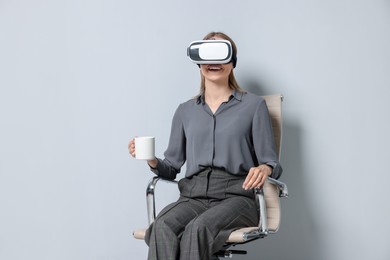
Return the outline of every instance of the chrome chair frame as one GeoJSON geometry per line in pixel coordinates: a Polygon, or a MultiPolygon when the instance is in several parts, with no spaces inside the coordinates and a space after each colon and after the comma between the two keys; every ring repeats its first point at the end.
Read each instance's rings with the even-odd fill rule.
{"type": "MultiPolygon", "coordinates": [[[[258,225],[259,229],[249,232],[245,232],[243,235],[243,240],[246,242],[254,239],[266,237],[269,233],[276,233],[278,230],[271,231],[268,229],[266,203],[264,197],[264,193],[263,188],[254,190],[259,204],[260,217],[258,225]]],[[[155,189],[159,180],[174,184],[178,184],[178,181],[164,179],[155,175],[150,181],[147,186],[146,192],[147,212],[148,218],[148,222],[149,226],[153,223],[156,217],[156,210],[155,189]]],[[[279,197],[284,198],[288,198],[288,189],[286,184],[278,180],[268,177],[267,180],[270,184],[276,185],[279,191],[279,197]]]]}
{"type": "MultiPolygon", "coordinates": [[[[239,244],[243,244],[260,238],[264,238],[278,231],[280,222],[280,203],[278,199],[277,205],[279,212],[277,222],[277,226],[273,225],[271,229],[270,225],[269,227],[267,210],[266,193],[267,189],[271,193],[280,198],[288,198],[288,189],[286,184],[278,180],[268,177],[263,187],[259,189],[254,190],[259,207],[260,219],[257,227],[250,227],[241,229],[234,231],[226,242],[223,248],[219,252],[214,255],[215,259],[219,259],[219,257],[231,257],[235,254],[246,254],[246,251],[242,250],[232,250],[228,248],[239,244]]],[[[276,145],[278,149],[277,151],[280,158],[282,133],[281,104],[284,98],[282,95],[264,96],[270,112],[276,145]]],[[[179,181],[171,180],[167,180],[156,176],[151,179],[147,186],[146,192],[147,212],[149,226],[156,219],[156,207],[155,192],[157,184],[160,180],[165,182],[177,184],[179,181]]],[[[134,231],[133,236],[137,239],[144,239],[145,233],[145,229],[142,229],[134,231]]],[[[272,196],[271,199],[275,199],[272,196]]]]}

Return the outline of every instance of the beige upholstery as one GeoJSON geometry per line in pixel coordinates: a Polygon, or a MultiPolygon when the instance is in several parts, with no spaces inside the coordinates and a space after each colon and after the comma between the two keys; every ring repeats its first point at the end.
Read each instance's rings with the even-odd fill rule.
{"type": "Polygon", "coordinates": [[[279,94],[275,95],[263,96],[264,100],[265,99],[270,116],[274,133],[275,144],[278,155],[280,157],[281,150],[282,134],[282,105],[283,97],[279,94]]]}
{"type": "Polygon", "coordinates": [[[133,232],[133,234],[134,238],[143,240],[145,237],[146,228],[142,228],[144,229],[139,229],[133,232]]]}
{"type": "MultiPolygon", "coordinates": [[[[279,186],[267,180],[263,188],[265,204],[266,204],[267,223],[268,233],[274,233],[278,230],[280,223],[280,202],[279,198],[280,194],[279,186]]],[[[279,93],[279,95],[263,96],[266,102],[269,112],[272,123],[273,128],[276,147],[279,157],[281,149],[282,125],[282,117],[281,113],[282,97],[279,93]]],[[[247,241],[251,239],[246,238],[246,235],[252,232],[258,232],[261,228],[261,222],[260,225],[255,227],[250,227],[239,229],[231,233],[230,238],[225,242],[234,244],[237,243],[242,243],[247,241]]],[[[141,229],[134,231],[133,236],[137,239],[144,239],[146,229],[141,229]]]]}
{"type": "MultiPolygon", "coordinates": [[[[272,184],[267,181],[263,187],[266,204],[267,216],[268,228],[270,233],[274,233],[278,230],[280,222],[280,206],[279,193],[279,189],[276,185],[272,184]]],[[[245,234],[251,232],[256,231],[260,228],[256,226],[257,227],[249,227],[236,230],[231,233],[226,243],[242,243],[246,241],[245,234]]]]}

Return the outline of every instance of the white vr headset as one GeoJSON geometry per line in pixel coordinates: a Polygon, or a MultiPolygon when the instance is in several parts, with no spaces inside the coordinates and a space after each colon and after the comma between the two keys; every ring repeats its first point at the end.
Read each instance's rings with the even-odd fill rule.
{"type": "Polygon", "coordinates": [[[226,40],[201,40],[192,42],[191,42],[187,49],[187,55],[191,61],[199,65],[202,64],[224,64],[228,63],[233,62],[234,68],[236,64],[236,58],[233,52],[232,46],[230,42],[226,40]]]}

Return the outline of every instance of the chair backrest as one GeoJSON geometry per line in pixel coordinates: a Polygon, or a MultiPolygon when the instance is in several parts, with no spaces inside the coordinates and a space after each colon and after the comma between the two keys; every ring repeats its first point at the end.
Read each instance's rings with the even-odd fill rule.
{"type": "Polygon", "coordinates": [[[281,149],[282,135],[282,106],[283,96],[280,94],[277,94],[273,95],[263,96],[266,102],[267,108],[268,108],[271,120],[274,133],[274,136],[276,148],[279,158],[280,158],[281,149]]]}
{"type": "MultiPolygon", "coordinates": [[[[273,233],[277,231],[280,225],[281,213],[279,193],[279,187],[276,185],[274,185],[267,181],[264,186],[264,196],[266,204],[267,216],[267,223],[269,232],[273,233]]],[[[263,96],[266,102],[269,112],[272,124],[273,129],[276,148],[279,159],[281,154],[282,132],[282,106],[283,96],[279,94],[274,95],[263,96]]]]}

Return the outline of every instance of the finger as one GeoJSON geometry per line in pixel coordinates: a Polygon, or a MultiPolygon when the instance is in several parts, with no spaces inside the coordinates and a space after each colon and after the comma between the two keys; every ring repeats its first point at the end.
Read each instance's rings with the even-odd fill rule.
{"type": "Polygon", "coordinates": [[[129,150],[131,146],[134,146],[134,138],[130,140],[128,144],[128,145],[129,150]]]}
{"type": "Polygon", "coordinates": [[[256,188],[259,182],[261,177],[260,175],[260,171],[258,169],[254,169],[253,173],[251,177],[248,181],[248,183],[247,183],[245,188],[246,190],[256,188]]]}
{"type": "Polygon", "coordinates": [[[132,157],[135,157],[136,154],[134,145],[129,148],[129,152],[132,157]]]}
{"type": "Polygon", "coordinates": [[[260,182],[261,182],[262,178],[262,176],[261,172],[258,171],[255,177],[254,181],[251,186],[251,189],[258,187],[260,182]]]}
{"type": "Polygon", "coordinates": [[[135,149],[131,149],[130,151],[130,155],[133,157],[137,156],[136,155],[136,153],[135,149]]]}
{"type": "Polygon", "coordinates": [[[130,146],[129,149],[129,153],[131,154],[135,152],[135,147],[134,146],[130,146]]]}
{"type": "Polygon", "coordinates": [[[258,188],[262,188],[267,178],[267,175],[265,174],[263,174],[261,180],[258,185],[258,188]]]}
{"type": "Polygon", "coordinates": [[[254,174],[254,170],[255,169],[251,168],[248,173],[246,178],[245,179],[244,184],[243,182],[243,187],[244,189],[248,189],[249,187],[250,182],[251,184],[251,180],[254,174]]]}

